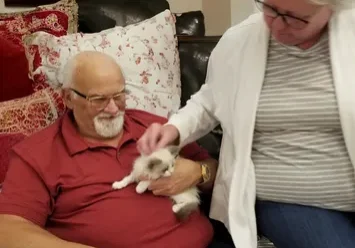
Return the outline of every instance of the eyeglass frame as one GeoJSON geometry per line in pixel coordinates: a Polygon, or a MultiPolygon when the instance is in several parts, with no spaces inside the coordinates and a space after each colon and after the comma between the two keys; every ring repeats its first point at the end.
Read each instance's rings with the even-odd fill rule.
{"type": "MultiPolygon", "coordinates": [[[[266,14],[266,15],[275,19],[280,16],[284,22],[284,23],[293,28],[298,29],[303,29],[303,26],[302,28],[298,28],[294,27],[288,23],[286,17],[297,20],[302,22],[306,25],[309,24],[309,21],[292,15],[280,13],[276,8],[260,0],[255,0],[257,6],[258,8],[258,3],[262,5],[262,7],[266,7],[273,11],[275,14],[275,16],[270,16],[266,14]]],[[[264,13],[266,12],[263,9],[257,8],[264,13]]]]}
{"type": "MultiPolygon", "coordinates": [[[[89,96],[84,94],[73,88],[70,88],[70,90],[87,101],[91,104],[92,104],[92,100],[99,99],[104,99],[104,98],[108,99],[107,104],[104,106],[100,108],[97,108],[98,111],[105,109],[111,100],[112,99],[116,96],[121,96],[121,95],[125,97],[126,93],[128,93],[128,90],[124,88],[123,90],[117,93],[110,95],[111,96],[97,95],[89,96]]],[[[115,104],[117,105],[116,102],[115,104]]],[[[118,105],[117,107],[119,107],[118,105]]]]}

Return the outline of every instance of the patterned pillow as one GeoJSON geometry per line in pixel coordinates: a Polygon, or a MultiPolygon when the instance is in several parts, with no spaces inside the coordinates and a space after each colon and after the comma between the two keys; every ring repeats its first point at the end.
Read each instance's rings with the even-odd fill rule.
{"type": "Polygon", "coordinates": [[[80,33],[59,37],[43,32],[37,32],[24,38],[24,40],[30,71],[30,77],[39,85],[47,84],[55,88],[62,85],[63,76],[62,69],[70,57],[81,51],[90,50],[101,51],[114,57],[121,67],[126,79],[126,86],[129,92],[126,103],[127,108],[140,109],[158,115],[166,117],[172,112],[178,111],[180,104],[181,89],[180,74],[180,67],[175,26],[175,17],[167,10],[155,16],[142,22],[124,27],[116,27],[93,34],[84,34],[80,33]]]}
{"type": "Polygon", "coordinates": [[[28,76],[28,65],[24,49],[22,43],[22,37],[37,31],[44,31],[57,36],[65,35],[69,33],[77,32],[77,22],[78,7],[75,0],[62,0],[55,4],[37,7],[35,10],[14,13],[0,14],[0,51],[0,66],[0,73],[1,77],[0,86],[0,102],[28,95],[32,93],[32,81],[28,76]],[[13,65],[21,65],[19,68],[13,65]]]}
{"type": "Polygon", "coordinates": [[[0,103],[0,134],[15,134],[19,133],[28,136],[48,126],[64,113],[65,109],[64,103],[61,97],[60,91],[56,91],[51,88],[47,88],[42,90],[41,90],[34,93],[29,96],[0,103]]]}

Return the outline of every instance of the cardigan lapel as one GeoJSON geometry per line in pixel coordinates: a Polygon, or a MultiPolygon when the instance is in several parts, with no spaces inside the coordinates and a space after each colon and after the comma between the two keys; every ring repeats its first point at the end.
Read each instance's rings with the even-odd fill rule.
{"type": "MultiPolygon", "coordinates": [[[[235,72],[240,74],[235,76],[238,82],[238,87],[233,106],[235,115],[229,118],[233,118],[233,133],[235,148],[235,160],[233,176],[229,198],[231,202],[236,204],[229,204],[230,229],[233,230],[232,234],[234,241],[239,239],[237,232],[241,232],[243,228],[247,228],[246,224],[250,227],[251,235],[240,241],[244,247],[250,247],[247,241],[249,237],[256,237],[256,224],[254,208],[255,196],[255,182],[253,173],[254,169],[250,166],[250,158],[254,125],[260,92],[263,84],[263,80],[266,66],[269,37],[269,32],[264,22],[260,21],[253,31],[249,33],[246,45],[241,47],[244,51],[239,51],[243,56],[237,60],[240,64],[240,69],[235,72]],[[247,214],[247,219],[249,223],[239,223],[243,218],[241,215],[247,214]],[[240,195],[236,192],[247,192],[240,195]]],[[[256,239],[255,242],[252,247],[256,247],[256,239]]]]}
{"type": "Polygon", "coordinates": [[[330,50],[333,76],[337,99],[340,118],[343,134],[348,152],[353,165],[355,166],[355,44],[355,9],[349,10],[341,10],[338,12],[334,13],[333,17],[330,23],[330,50]]]}

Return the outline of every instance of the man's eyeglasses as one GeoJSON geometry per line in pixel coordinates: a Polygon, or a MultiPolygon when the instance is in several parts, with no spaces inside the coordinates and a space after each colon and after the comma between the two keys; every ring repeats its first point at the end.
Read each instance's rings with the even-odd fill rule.
{"type": "Polygon", "coordinates": [[[257,8],[261,11],[267,16],[272,18],[276,18],[280,16],[284,22],[286,24],[292,28],[297,29],[302,29],[306,27],[309,22],[309,21],[287,14],[280,13],[277,9],[267,4],[262,0],[255,0],[257,8]]]}
{"type": "Polygon", "coordinates": [[[113,100],[117,107],[118,107],[122,108],[125,104],[125,102],[127,90],[114,94],[110,96],[88,96],[72,88],[70,90],[72,91],[79,96],[87,100],[91,106],[93,108],[99,111],[103,110],[109,103],[112,98],[113,100]]]}

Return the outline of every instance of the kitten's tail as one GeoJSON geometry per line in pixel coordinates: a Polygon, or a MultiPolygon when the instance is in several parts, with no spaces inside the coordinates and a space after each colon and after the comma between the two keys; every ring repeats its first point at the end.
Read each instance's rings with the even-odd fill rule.
{"type": "Polygon", "coordinates": [[[192,212],[198,210],[199,206],[199,203],[197,202],[191,202],[182,207],[179,211],[175,213],[175,215],[179,221],[183,221],[187,219],[192,212]]]}

